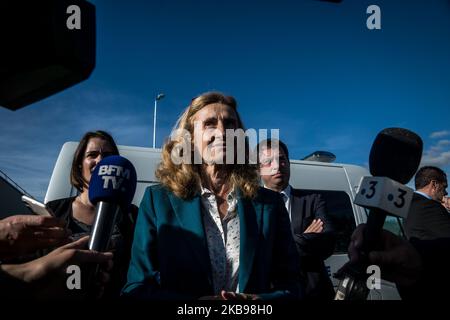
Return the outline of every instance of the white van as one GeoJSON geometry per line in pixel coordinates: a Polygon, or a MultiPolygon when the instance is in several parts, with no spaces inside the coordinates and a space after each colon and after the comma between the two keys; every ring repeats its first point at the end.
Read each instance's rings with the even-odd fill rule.
{"type": "MultiPolygon", "coordinates": [[[[291,160],[291,185],[295,188],[313,190],[323,196],[327,204],[328,211],[334,222],[337,232],[337,243],[334,254],[324,262],[336,288],[339,282],[331,276],[348,260],[347,249],[351,235],[357,225],[366,221],[368,212],[362,207],[353,204],[354,197],[358,189],[361,177],[370,175],[367,169],[355,165],[326,163],[309,161],[291,160]]],[[[154,174],[157,166],[160,161],[160,149],[126,146],[118,146],[121,155],[130,160],[136,168],[138,180],[136,192],[132,203],[139,206],[146,187],[157,182],[154,174]]],[[[45,198],[45,204],[49,201],[76,195],[77,191],[71,186],[69,177],[72,159],[79,142],[67,142],[63,146],[56,162],[45,198]]],[[[397,289],[393,283],[382,280],[380,290],[375,289],[370,291],[369,300],[389,300],[400,299],[397,289]]],[[[385,228],[395,233],[400,234],[401,223],[396,218],[390,217],[386,220],[385,228]]]]}

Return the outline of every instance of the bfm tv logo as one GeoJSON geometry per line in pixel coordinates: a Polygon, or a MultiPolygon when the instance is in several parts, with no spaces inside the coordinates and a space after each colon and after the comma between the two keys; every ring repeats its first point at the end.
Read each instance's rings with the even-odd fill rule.
{"type": "Polygon", "coordinates": [[[102,165],[99,169],[98,174],[103,180],[103,189],[108,189],[111,185],[114,190],[118,190],[122,185],[123,181],[126,179],[130,179],[130,169],[124,169],[123,167],[115,165],[102,165]]]}

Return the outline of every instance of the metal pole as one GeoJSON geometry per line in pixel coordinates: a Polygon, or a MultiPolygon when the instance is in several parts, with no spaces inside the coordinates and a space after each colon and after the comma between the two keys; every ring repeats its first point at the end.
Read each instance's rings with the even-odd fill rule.
{"type": "Polygon", "coordinates": [[[154,102],[154,110],[153,133],[153,148],[155,148],[156,134],[156,118],[157,104],[158,98],[156,98],[154,102]]]}
{"type": "Polygon", "coordinates": [[[154,108],[154,115],[153,132],[153,148],[155,148],[156,144],[156,123],[157,105],[157,101],[165,97],[164,93],[158,93],[155,99],[154,108]]]}

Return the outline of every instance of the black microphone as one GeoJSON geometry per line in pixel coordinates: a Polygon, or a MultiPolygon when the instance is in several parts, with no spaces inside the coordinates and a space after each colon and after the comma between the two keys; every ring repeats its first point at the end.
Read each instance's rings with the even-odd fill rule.
{"type": "Polygon", "coordinates": [[[136,189],[137,179],[135,168],[130,161],[123,157],[119,156],[110,156],[101,160],[96,167],[91,177],[89,185],[89,199],[92,204],[96,205],[96,212],[95,221],[91,231],[89,245],[89,249],[102,252],[107,251],[113,230],[118,216],[122,211],[126,213],[130,206],[136,189]]]}
{"type": "MultiPolygon", "coordinates": [[[[379,177],[387,178],[395,181],[401,184],[406,184],[413,176],[417,170],[421,160],[423,145],[422,139],[415,133],[406,129],[400,128],[388,128],[381,131],[377,136],[374,141],[370,152],[369,161],[370,172],[374,178],[379,177]]],[[[366,299],[369,291],[368,285],[366,281],[368,277],[365,269],[369,266],[368,257],[368,253],[379,247],[381,234],[386,217],[389,213],[384,210],[374,207],[369,207],[369,213],[363,237],[361,257],[357,263],[352,264],[348,264],[341,270],[339,275],[342,279],[339,284],[335,299],[338,300],[361,300],[366,299]]],[[[373,189],[371,195],[375,193],[373,189]]],[[[369,197],[366,192],[367,199],[369,197]]]]}
{"type": "MultiPolygon", "coordinates": [[[[406,184],[414,175],[418,168],[422,157],[423,143],[422,139],[415,133],[406,129],[400,128],[388,128],[381,131],[374,140],[370,153],[369,160],[370,173],[375,177],[386,177],[396,181],[402,184],[406,184]]],[[[365,254],[377,248],[378,248],[379,238],[388,212],[377,208],[370,208],[369,214],[364,232],[364,236],[362,248],[365,254]]]]}

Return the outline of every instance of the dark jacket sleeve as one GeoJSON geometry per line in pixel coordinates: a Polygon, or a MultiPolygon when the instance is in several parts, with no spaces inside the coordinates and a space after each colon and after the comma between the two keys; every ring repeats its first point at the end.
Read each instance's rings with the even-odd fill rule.
{"type": "Polygon", "coordinates": [[[65,198],[51,201],[47,203],[46,202],[46,207],[52,212],[54,216],[64,220],[65,221],[67,221],[71,212],[72,212],[72,204],[75,198],[76,197],[68,197],[70,198],[65,198]]]}
{"type": "Polygon", "coordinates": [[[423,240],[428,240],[440,238],[450,237],[450,215],[442,205],[436,201],[428,199],[418,194],[414,194],[410,209],[405,224],[405,231],[408,238],[417,238],[423,240]]]}
{"type": "Polygon", "coordinates": [[[414,286],[408,287],[404,287],[397,285],[398,290],[403,300],[434,300],[432,301],[447,299],[450,283],[450,279],[448,276],[448,268],[450,264],[450,237],[431,240],[420,240],[417,238],[411,238],[410,241],[421,257],[422,263],[422,271],[419,278],[414,286]]]}
{"type": "Polygon", "coordinates": [[[274,267],[271,274],[271,277],[275,291],[274,292],[260,295],[263,300],[295,299],[302,298],[304,294],[304,283],[301,281],[299,272],[300,268],[300,258],[296,249],[290,226],[288,213],[280,197],[277,202],[276,217],[276,231],[274,245],[274,254],[273,259],[274,267]]]}
{"type": "MultiPolygon", "coordinates": [[[[311,202],[307,209],[312,209],[311,213],[314,219],[321,219],[324,225],[324,230],[320,233],[294,233],[294,238],[299,254],[302,256],[314,257],[320,260],[324,260],[333,254],[336,241],[335,231],[332,220],[328,217],[326,204],[321,195],[317,194],[313,195],[309,195],[311,202]]],[[[309,226],[306,224],[303,231],[309,226]]]]}

